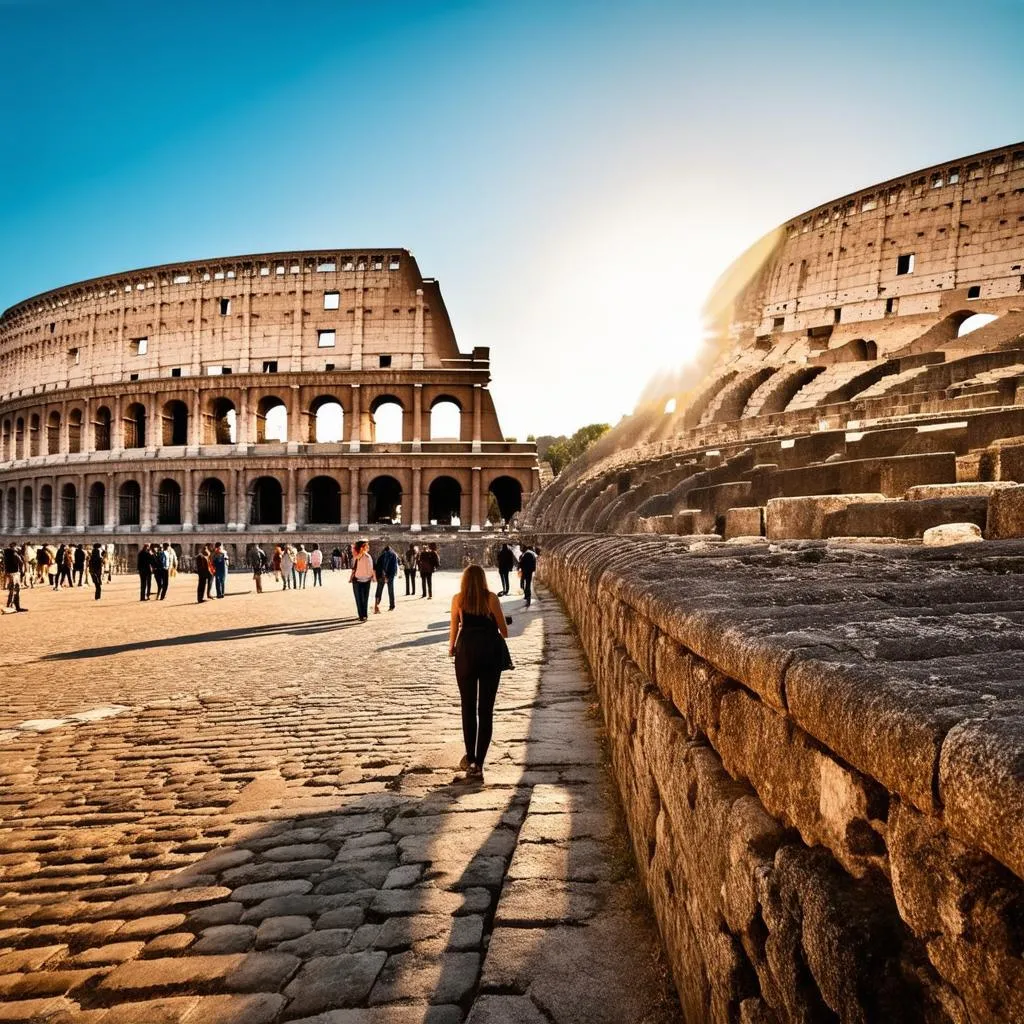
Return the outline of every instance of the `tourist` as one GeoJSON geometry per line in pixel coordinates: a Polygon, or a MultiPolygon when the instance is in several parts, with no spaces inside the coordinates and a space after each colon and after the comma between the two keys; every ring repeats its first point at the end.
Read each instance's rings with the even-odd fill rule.
{"type": "Polygon", "coordinates": [[[342,555],[340,547],[337,547],[333,549],[331,557],[331,565],[332,571],[337,571],[341,569],[342,563],[342,555]]]}
{"type": "Polygon", "coordinates": [[[58,588],[66,582],[68,588],[74,588],[73,576],[75,552],[72,546],[69,544],[65,546],[62,561],[58,569],[58,588]]]}
{"type": "Polygon", "coordinates": [[[375,568],[377,581],[374,608],[374,614],[380,614],[380,603],[385,585],[387,586],[389,601],[389,611],[395,611],[395,601],[394,580],[398,570],[398,557],[388,544],[385,544],[376,561],[375,568]]]}
{"type": "Polygon", "coordinates": [[[88,562],[89,571],[90,577],[95,589],[95,599],[99,600],[101,596],[103,573],[103,566],[104,558],[102,549],[100,544],[96,543],[93,546],[88,562]]]}
{"type": "Polygon", "coordinates": [[[281,556],[281,576],[284,590],[288,590],[290,586],[294,589],[295,583],[294,565],[293,558],[293,550],[288,544],[282,547],[281,556]]]}
{"type": "Polygon", "coordinates": [[[497,557],[497,566],[502,588],[499,592],[499,596],[507,596],[510,591],[510,574],[517,564],[515,556],[507,543],[503,543],[497,557]]]}
{"type": "Polygon", "coordinates": [[[420,552],[418,559],[418,567],[421,578],[422,598],[432,598],[432,574],[440,568],[440,559],[436,543],[430,543],[427,549],[420,552]]]}
{"type": "Polygon", "coordinates": [[[165,544],[164,546],[167,551],[169,564],[168,571],[168,577],[172,578],[176,576],[178,572],[179,560],[176,549],[172,546],[165,544]]]}
{"type": "Polygon", "coordinates": [[[16,612],[22,611],[20,602],[21,578],[24,571],[24,559],[12,542],[3,551],[3,565],[8,595],[6,605],[7,609],[12,609],[16,612]]]}
{"type": "Polygon", "coordinates": [[[80,544],[76,546],[74,553],[74,576],[78,584],[72,583],[80,587],[84,586],[84,577],[87,559],[87,555],[85,551],[84,545],[80,544]]]}
{"type": "Polygon", "coordinates": [[[528,543],[519,560],[523,592],[525,597],[525,607],[530,608],[532,601],[532,579],[536,570],[538,557],[532,546],[528,543]]]}
{"type": "Polygon", "coordinates": [[[47,585],[53,588],[56,577],[56,549],[51,545],[44,545],[38,549],[37,557],[43,573],[46,577],[47,585]]]}
{"type": "Polygon", "coordinates": [[[403,558],[403,563],[405,582],[405,596],[416,596],[416,580],[417,566],[419,555],[419,547],[415,545],[410,545],[407,549],[403,558]]]}
{"type": "Polygon", "coordinates": [[[21,575],[23,586],[26,581],[30,588],[34,588],[38,571],[37,560],[37,547],[30,543],[25,543],[21,551],[24,567],[21,575]]]}
{"type": "Polygon", "coordinates": [[[215,576],[216,597],[220,599],[224,598],[229,561],[227,552],[221,543],[216,542],[212,555],[212,560],[215,576]]]}
{"type": "Polygon", "coordinates": [[[306,581],[309,565],[309,557],[304,545],[300,543],[297,547],[295,554],[294,568],[298,583],[297,584],[300,589],[305,589],[306,585],[306,581]]]}
{"type": "Polygon", "coordinates": [[[203,603],[209,595],[210,585],[214,575],[214,571],[210,556],[210,550],[207,545],[194,559],[194,565],[197,576],[197,603],[203,603]]]}
{"type": "Polygon", "coordinates": [[[471,564],[464,570],[459,592],[452,598],[449,639],[449,656],[455,658],[455,670],[460,695],[463,735],[466,752],[459,765],[471,777],[482,778],[484,762],[493,732],[493,710],[501,673],[507,662],[507,647],[504,639],[508,634],[506,620],[497,596],[488,590],[485,572],[479,565],[471,564]]]}
{"type": "Polygon", "coordinates": [[[367,540],[360,540],[354,546],[354,557],[350,579],[353,587],[358,619],[361,623],[368,620],[368,606],[371,583],[376,579],[374,569],[373,561],[369,553],[367,540]]]}
{"type": "Polygon", "coordinates": [[[162,547],[158,544],[153,545],[154,576],[157,584],[157,600],[165,600],[168,589],[170,572],[172,562],[171,558],[172,550],[168,542],[164,542],[162,547]]]}
{"type": "Polygon", "coordinates": [[[58,590],[62,573],[65,546],[62,542],[56,549],[48,567],[49,571],[49,584],[54,591],[58,590]]]}
{"type": "Polygon", "coordinates": [[[102,547],[103,571],[108,583],[112,583],[112,576],[114,555],[113,544],[104,544],[102,547]]]}
{"type": "Polygon", "coordinates": [[[282,557],[283,553],[280,545],[275,545],[271,558],[271,565],[274,575],[275,582],[279,582],[281,577],[282,557]]]}
{"type": "Polygon", "coordinates": [[[148,543],[140,547],[137,558],[137,571],[140,582],[140,601],[149,601],[151,592],[153,569],[153,562],[148,543]]]}
{"type": "Polygon", "coordinates": [[[322,571],[323,553],[320,549],[318,544],[314,544],[309,554],[309,562],[313,575],[313,587],[322,586],[322,571]]]}
{"type": "Polygon", "coordinates": [[[262,591],[262,575],[266,571],[267,563],[267,558],[261,547],[258,544],[253,547],[249,557],[249,565],[253,572],[253,578],[256,592],[261,595],[262,591]]]}

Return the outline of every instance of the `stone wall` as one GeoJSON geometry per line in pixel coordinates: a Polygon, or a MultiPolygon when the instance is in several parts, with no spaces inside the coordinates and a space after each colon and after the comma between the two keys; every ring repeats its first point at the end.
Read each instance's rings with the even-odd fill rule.
{"type": "Polygon", "coordinates": [[[1019,670],[1024,631],[1024,544],[1011,542],[938,550],[894,546],[852,548],[823,543],[716,545],[658,536],[610,537],[541,537],[543,579],[562,599],[578,630],[596,681],[636,860],[660,926],[688,1022],[1008,1022],[1024,1021],[1024,705],[1019,670]]]}

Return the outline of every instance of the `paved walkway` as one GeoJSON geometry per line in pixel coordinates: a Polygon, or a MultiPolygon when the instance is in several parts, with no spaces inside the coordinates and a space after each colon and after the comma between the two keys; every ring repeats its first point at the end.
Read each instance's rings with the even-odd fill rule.
{"type": "Polygon", "coordinates": [[[638,894],[599,741],[594,699],[576,643],[558,607],[544,595],[530,612],[508,599],[515,669],[501,679],[494,742],[484,785],[467,782],[453,768],[462,753],[454,673],[447,655],[447,610],[458,576],[438,574],[433,601],[400,598],[398,609],[357,625],[344,575],[327,573],[323,589],[254,595],[249,577],[232,576],[226,600],[194,604],[194,576],[174,579],[167,602],[139,603],[134,578],[118,579],[96,603],[88,590],[26,592],[29,614],[0,616],[0,1019],[82,1024],[265,1024],[296,1020],[321,1024],[665,1023],[677,1017],[654,932],[638,894]]]}

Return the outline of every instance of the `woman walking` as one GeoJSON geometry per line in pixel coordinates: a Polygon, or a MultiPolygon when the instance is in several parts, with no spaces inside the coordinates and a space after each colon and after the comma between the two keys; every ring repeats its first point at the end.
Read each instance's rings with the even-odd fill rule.
{"type": "Polygon", "coordinates": [[[299,589],[305,589],[306,585],[306,579],[309,566],[309,556],[305,549],[303,544],[299,544],[295,554],[295,570],[297,574],[297,585],[299,589]]]}
{"type": "Polygon", "coordinates": [[[353,586],[358,619],[361,623],[367,621],[370,590],[372,584],[376,578],[373,561],[369,553],[367,541],[359,541],[354,546],[354,560],[350,580],[353,586]]]}
{"type": "Polygon", "coordinates": [[[194,563],[197,576],[197,603],[203,603],[208,595],[208,590],[214,575],[214,571],[210,556],[210,550],[208,546],[204,546],[201,553],[195,556],[194,563]]]}
{"type": "Polygon", "coordinates": [[[290,588],[294,589],[295,583],[294,563],[292,553],[293,550],[290,545],[286,545],[282,548],[281,561],[281,575],[283,583],[283,589],[286,590],[290,588]]]}
{"type": "Polygon", "coordinates": [[[449,655],[455,659],[455,668],[461,703],[462,727],[466,753],[459,765],[469,777],[482,778],[484,762],[493,732],[493,710],[501,672],[506,662],[506,647],[503,639],[508,635],[505,617],[497,596],[488,590],[484,569],[474,564],[464,569],[459,593],[452,599],[449,642],[449,655]]]}

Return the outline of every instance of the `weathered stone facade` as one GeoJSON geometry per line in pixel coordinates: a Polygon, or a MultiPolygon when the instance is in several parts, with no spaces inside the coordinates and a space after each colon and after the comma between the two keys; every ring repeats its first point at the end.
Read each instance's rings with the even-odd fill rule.
{"type": "Polygon", "coordinates": [[[510,518],[538,486],[535,446],[504,440],[490,394],[489,349],[460,353],[437,282],[421,276],[413,257],[403,249],[361,253],[329,250],[247,256],[170,265],[101,278],[38,295],[6,311],[0,319],[0,522],[7,536],[49,533],[108,539],[153,532],[185,544],[193,533],[238,532],[254,537],[286,531],[312,536],[386,523],[389,529],[427,529],[454,521],[475,531],[485,525],[489,496],[493,493],[503,518],[510,518]],[[377,438],[377,416],[387,406],[400,408],[401,431],[388,441],[377,438]],[[431,434],[432,413],[440,404],[459,418],[459,436],[431,434]],[[284,436],[268,438],[268,418],[286,417],[284,436]],[[334,437],[321,439],[325,406],[333,412],[334,437]]]}

